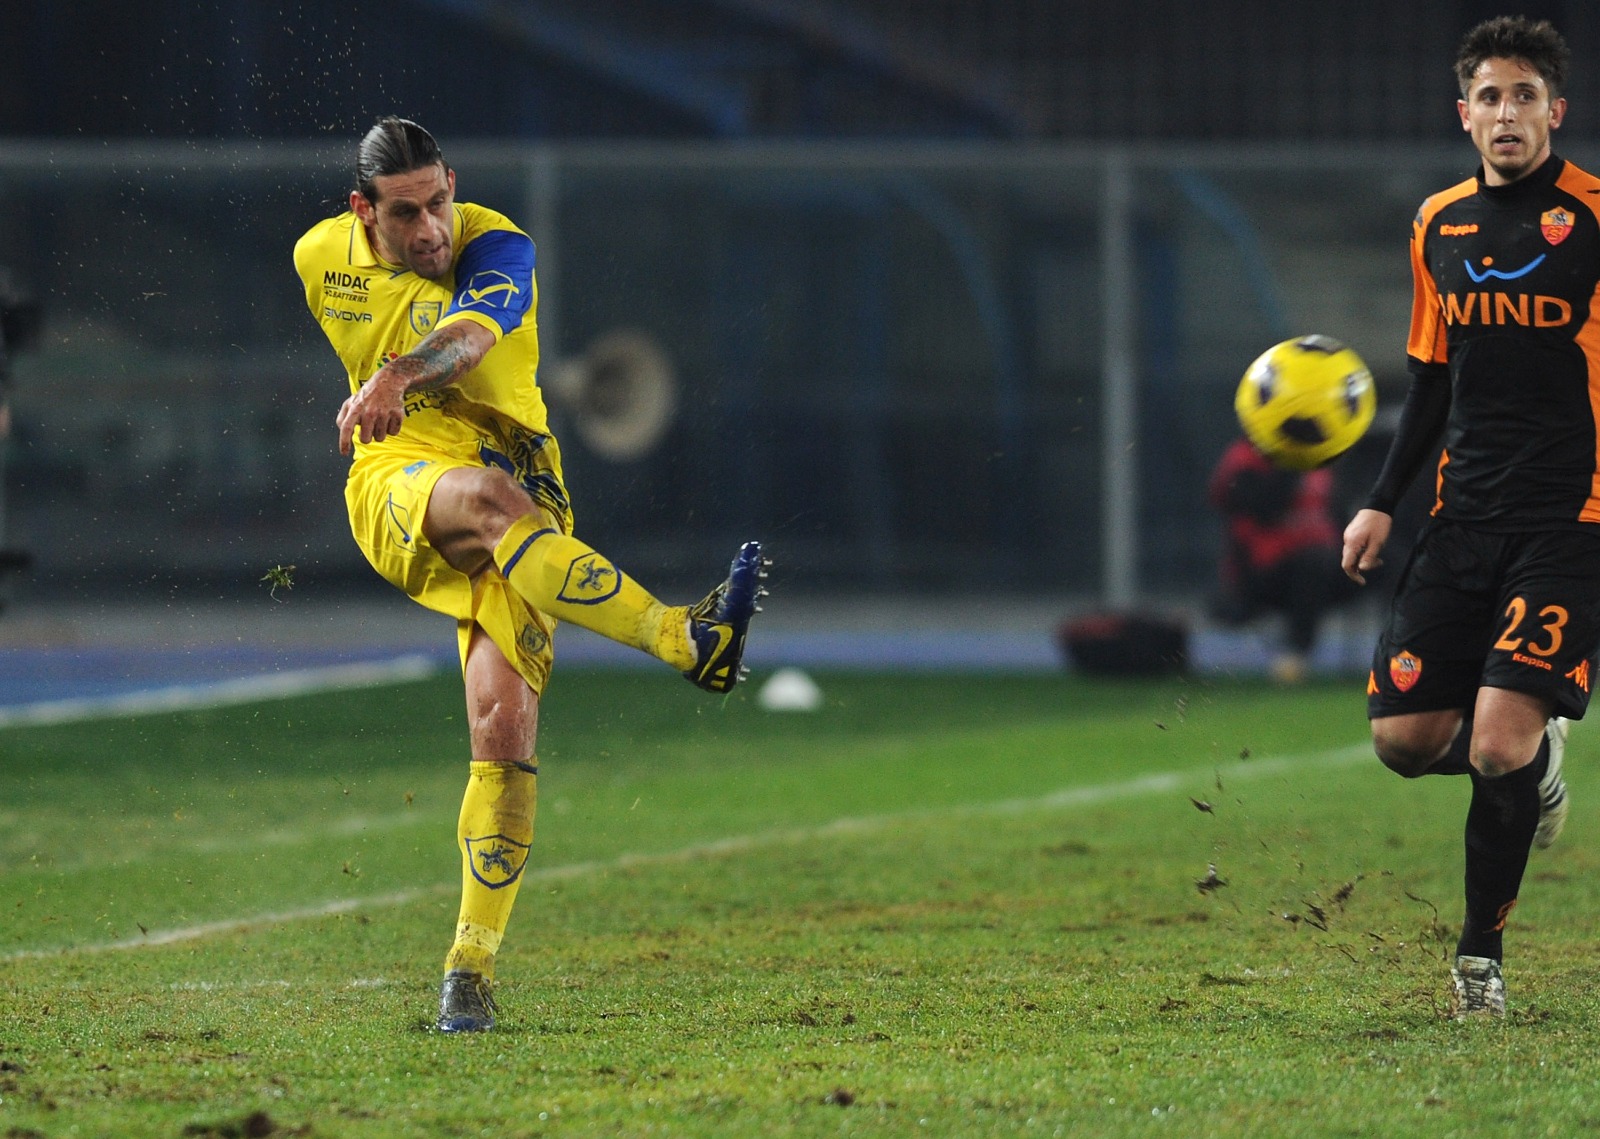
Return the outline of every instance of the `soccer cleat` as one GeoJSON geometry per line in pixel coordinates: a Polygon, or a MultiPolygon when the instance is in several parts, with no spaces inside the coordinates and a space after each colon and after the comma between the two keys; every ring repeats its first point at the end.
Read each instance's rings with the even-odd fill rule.
{"type": "Polygon", "coordinates": [[[436,1025],[438,1031],[449,1033],[478,1032],[488,1031],[494,1024],[495,1003],[492,996],[490,982],[479,973],[456,968],[446,973],[440,990],[440,1009],[436,1025]]]}
{"type": "Polygon", "coordinates": [[[766,569],[771,563],[762,557],[760,542],[751,541],[744,544],[732,562],[728,577],[688,611],[689,635],[698,655],[697,664],[682,674],[692,682],[707,691],[723,694],[729,691],[746,675],[741,663],[750,619],[760,608],[757,600],[767,592],[759,583],[767,576],[766,569]]]}
{"type": "Polygon", "coordinates": [[[1481,1016],[1502,1018],[1505,1014],[1505,987],[1499,962],[1490,958],[1471,956],[1458,956],[1452,972],[1453,989],[1450,1013],[1452,1019],[1461,1020],[1481,1016]]]}
{"type": "Polygon", "coordinates": [[[1548,770],[1539,783],[1540,814],[1533,842],[1540,849],[1549,848],[1562,833],[1569,811],[1567,789],[1563,774],[1563,761],[1570,723],[1566,717],[1553,717],[1548,722],[1545,730],[1549,745],[1548,770]]]}

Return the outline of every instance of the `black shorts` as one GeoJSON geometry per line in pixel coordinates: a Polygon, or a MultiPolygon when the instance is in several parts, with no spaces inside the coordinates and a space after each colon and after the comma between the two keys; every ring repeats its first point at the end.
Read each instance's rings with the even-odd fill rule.
{"type": "Polygon", "coordinates": [[[1556,714],[1579,720],[1586,710],[1595,655],[1600,646],[1600,529],[1498,534],[1435,518],[1424,527],[1398,581],[1388,624],[1377,642],[1368,687],[1369,718],[1457,708],[1471,712],[1479,687],[1496,687],[1543,696],[1553,701],[1556,714]]]}

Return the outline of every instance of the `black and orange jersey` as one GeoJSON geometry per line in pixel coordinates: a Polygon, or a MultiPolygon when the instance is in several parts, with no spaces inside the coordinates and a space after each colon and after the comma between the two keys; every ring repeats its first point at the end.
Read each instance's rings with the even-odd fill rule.
{"type": "Polygon", "coordinates": [[[1449,383],[1448,413],[1436,488],[1434,514],[1496,530],[1533,530],[1600,522],[1600,214],[1600,180],[1553,155],[1538,170],[1508,186],[1488,186],[1477,176],[1427,199],[1414,219],[1411,244],[1414,298],[1407,352],[1415,386],[1449,383]]]}

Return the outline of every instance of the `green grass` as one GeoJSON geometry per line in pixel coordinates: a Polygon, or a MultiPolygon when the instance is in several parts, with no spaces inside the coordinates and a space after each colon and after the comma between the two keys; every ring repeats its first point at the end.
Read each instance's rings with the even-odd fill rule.
{"type": "Polygon", "coordinates": [[[448,1039],[427,1030],[457,902],[454,822],[466,766],[457,678],[216,711],[0,732],[0,1136],[313,1135],[317,1136],[1384,1135],[1572,1134],[1600,1127],[1600,1036],[1591,981],[1600,875],[1589,843],[1600,798],[1584,789],[1594,750],[1581,726],[1571,745],[1575,815],[1560,846],[1535,856],[1507,941],[1512,1014],[1502,1023],[1451,1024],[1439,1015],[1459,902],[1463,780],[1400,781],[1360,754],[1366,732],[1359,684],[1319,685],[1291,693],[1238,682],[1091,683],[1064,678],[822,675],[829,703],[816,715],[766,715],[743,695],[709,701],[655,673],[563,673],[547,696],[536,851],[499,964],[500,1027],[484,1037],[448,1039]],[[1226,886],[1199,890],[1212,864],[1226,886]]]}

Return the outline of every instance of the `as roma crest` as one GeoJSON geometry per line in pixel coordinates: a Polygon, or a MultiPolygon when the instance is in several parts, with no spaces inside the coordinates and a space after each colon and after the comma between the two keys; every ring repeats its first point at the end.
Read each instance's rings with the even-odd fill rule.
{"type": "Polygon", "coordinates": [[[1402,693],[1410,691],[1420,679],[1423,666],[1422,661],[1407,651],[1403,651],[1390,660],[1390,678],[1397,689],[1402,693]]]}
{"type": "Polygon", "coordinates": [[[1571,232],[1573,227],[1573,215],[1565,209],[1557,208],[1543,212],[1540,218],[1540,227],[1544,237],[1552,246],[1561,244],[1571,232]]]}

